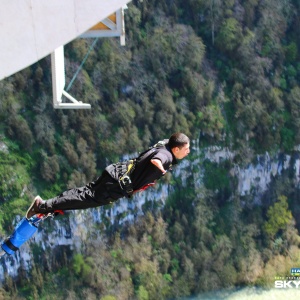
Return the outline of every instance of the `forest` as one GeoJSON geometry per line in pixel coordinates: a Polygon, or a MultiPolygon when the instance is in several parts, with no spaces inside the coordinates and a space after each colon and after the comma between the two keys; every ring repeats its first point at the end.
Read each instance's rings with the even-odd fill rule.
{"type": "MultiPolygon", "coordinates": [[[[253,203],[251,195],[241,196],[236,193],[237,181],[228,174],[234,164],[247,165],[260,153],[286,153],[297,156],[295,149],[300,143],[300,1],[294,0],[132,0],[125,12],[126,46],[120,46],[118,40],[113,38],[100,38],[69,91],[77,98],[92,105],[92,110],[53,110],[52,103],[51,63],[48,57],[0,82],[0,232],[2,239],[13,230],[13,221],[17,215],[23,216],[35,195],[48,199],[71,187],[81,186],[95,179],[108,163],[119,161],[123,154],[136,153],[177,131],[183,132],[202,147],[217,145],[231,149],[236,154],[234,160],[216,164],[205,161],[193,166],[204,170],[203,188],[195,188],[196,179],[192,169],[186,178],[167,176],[164,180],[175,188],[163,208],[144,208],[144,214],[131,223],[120,226],[102,226],[103,236],[102,242],[89,241],[80,254],[65,247],[43,253],[37,245],[32,244],[34,256],[31,270],[20,269],[17,278],[7,277],[0,290],[0,299],[76,299],[127,300],[176,299],[208,291],[246,286],[273,287],[275,276],[287,276],[291,267],[300,267],[300,221],[300,188],[294,186],[292,170],[284,172],[280,178],[274,178],[260,205],[253,203]]],[[[89,39],[78,39],[65,46],[66,82],[71,80],[93,41],[89,39]]],[[[188,159],[196,161],[196,154],[192,152],[188,159]]]]}

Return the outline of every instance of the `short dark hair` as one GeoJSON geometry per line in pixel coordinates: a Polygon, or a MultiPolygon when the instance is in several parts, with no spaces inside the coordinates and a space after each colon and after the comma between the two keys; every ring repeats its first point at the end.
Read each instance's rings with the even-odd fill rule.
{"type": "Polygon", "coordinates": [[[172,134],[169,140],[168,144],[171,149],[176,147],[181,148],[185,145],[189,143],[190,141],[190,139],[184,134],[179,132],[177,133],[172,134]]]}

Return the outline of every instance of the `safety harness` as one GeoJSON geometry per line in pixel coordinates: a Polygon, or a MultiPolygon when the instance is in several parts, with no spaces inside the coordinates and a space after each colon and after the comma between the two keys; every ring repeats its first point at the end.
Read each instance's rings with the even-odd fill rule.
{"type": "Polygon", "coordinates": [[[150,153],[152,149],[164,147],[168,143],[168,139],[164,139],[166,140],[160,141],[145,151],[140,154],[137,158],[129,160],[125,166],[124,163],[117,163],[117,167],[125,170],[121,170],[120,174],[124,174],[123,175],[119,177],[119,183],[121,188],[126,194],[129,198],[133,195],[134,190],[133,189],[133,185],[130,176],[133,172],[135,168],[141,157],[142,157],[147,153],[151,154],[150,153]]]}
{"type": "Polygon", "coordinates": [[[133,193],[134,190],[133,189],[132,182],[130,178],[131,173],[134,171],[136,164],[136,159],[132,159],[127,162],[126,168],[126,172],[119,178],[119,182],[121,189],[125,191],[128,196],[131,197],[133,193]]]}

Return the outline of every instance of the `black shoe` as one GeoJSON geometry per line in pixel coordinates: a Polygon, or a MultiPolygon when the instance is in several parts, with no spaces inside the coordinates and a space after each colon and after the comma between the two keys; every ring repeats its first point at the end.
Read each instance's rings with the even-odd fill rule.
{"type": "Polygon", "coordinates": [[[45,201],[44,202],[40,196],[36,196],[32,203],[27,211],[26,216],[27,219],[29,219],[33,216],[38,213],[40,213],[39,209],[40,205],[44,203],[45,201]]]}

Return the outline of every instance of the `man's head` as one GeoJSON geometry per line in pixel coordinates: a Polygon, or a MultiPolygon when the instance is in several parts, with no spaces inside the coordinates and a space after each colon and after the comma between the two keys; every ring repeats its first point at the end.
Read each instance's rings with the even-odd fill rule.
{"type": "Polygon", "coordinates": [[[189,146],[190,148],[190,141],[188,137],[185,134],[181,133],[173,133],[169,139],[169,140],[168,144],[172,152],[177,159],[181,159],[188,155],[190,151],[189,146]]]}

